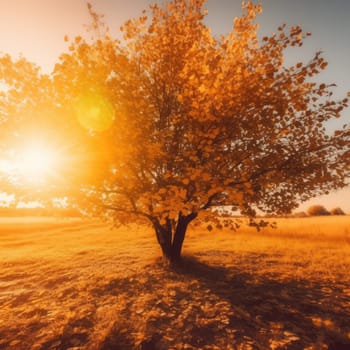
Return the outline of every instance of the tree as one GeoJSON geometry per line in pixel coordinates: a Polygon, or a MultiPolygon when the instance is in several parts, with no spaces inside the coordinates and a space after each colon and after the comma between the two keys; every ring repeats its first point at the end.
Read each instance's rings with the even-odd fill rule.
{"type": "Polygon", "coordinates": [[[319,51],[308,63],[299,62],[289,67],[284,66],[284,52],[291,46],[301,46],[307,34],[299,27],[280,26],[276,34],[259,39],[255,21],[262,8],[249,1],[243,3],[243,15],[235,20],[231,31],[226,37],[214,38],[205,24],[204,0],[172,0],[163,7],[154,5],[138,19],[127,21],[122,28],[124,41],[115,41],[89,4],[89,10],[93,20],[93,40],[77,37],[71,42],[70,51],[62,56],[50,78],[55,89],[55,104],[64,110],[65,119],[80,121],[79,134],[86,143],[98,144],[98,157],[92,157],[93,176],[79,178],[79,191],[75,191],[75,200],[86,212],[103,215],[117,223],[139,220],[151,222],[164,256],[171,263],[179,260],[188,225],[194,220],[208,223],[208,230],[214,226],[236,228],[237,222],[225,214],[237,211],[251,219],[251,223],[258,227],[260,223],[253,220],[258,209],[272,215],[288,213],[301,202],[335,188],[344,187],[349,174],[350,130],[348,126],[331,134],[324,127],[328,121],[339,117],[343,108],[347,106],[347,100],[332,101],[332,85],[317,83],[312,78],[327,66],[319,51]]]}
{"type": "Polygon", "coordinates": [[[314,205],[309,208],[308,207],[307,213],[311,216],[325,216],[330,215],[330,213],[324,206],[320,205],[314,205]]]}
{"type": "Polygon", "coordinates": [[[331,209],[330,212],[331,215],[345,215],[345,213],[340,207],[336,207],[336,208],[331,209]]]}

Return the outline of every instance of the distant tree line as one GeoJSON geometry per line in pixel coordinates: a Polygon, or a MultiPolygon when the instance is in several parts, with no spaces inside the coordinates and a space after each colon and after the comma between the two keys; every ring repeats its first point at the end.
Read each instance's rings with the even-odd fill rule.
{"type": "Polygon", "coordinates": [[[321,205],[313,205],[308,208],[307,213],[310,216],[318,216],[337,215],[345,215],[345,212],[339,207],[334,208],[329,211],[323,206],[321,205]]]}
{"type": "Polygon", "coordinates": [[[312,205],[305,211],[296,212],[292,214],[286,216],[284,217],[299,218],[314,216],[333,216],[346,215],[346,213],[339,207],[332,208],[331,210],[327,210],[323,205],[312,205]]]}
{"type": "Polygon", "coordinates": [[[27,207],[22,208],[0,207],[0,217],[10,217],[29,216],[60,217],[77,217],[82,216],[77,209],[71,208],[42,208],[44,207],[26,208],[27,207]]]}

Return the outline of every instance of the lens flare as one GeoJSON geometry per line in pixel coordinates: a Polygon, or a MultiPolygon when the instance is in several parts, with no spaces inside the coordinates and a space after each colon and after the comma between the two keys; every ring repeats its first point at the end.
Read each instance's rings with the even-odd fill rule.
{"type": "Polygon", "coordinates": [[[75,106],[75,110],[77,118],[80,124],[85,128],[90,131],[95,132],[102,132],[108,130],[112,126],[114,119],[114,109],[112,105],[108,99],[102,95],[98,93],[89,92],[80,96],[77,100],[75,106]]]}

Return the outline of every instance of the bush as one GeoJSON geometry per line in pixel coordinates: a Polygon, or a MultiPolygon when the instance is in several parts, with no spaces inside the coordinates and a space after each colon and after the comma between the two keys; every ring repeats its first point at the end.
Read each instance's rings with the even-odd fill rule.
{"type": "Polygon", "coordinates": [[[310,207],[309,208],[307,211],[308,215],[313,216],[321,216],[330,215],[330,213],[324,206],[320,205],[314,205],[310,207]]]}
{"type": "Polygon", "coordinates": [[[308,216],[305,212],[301,211],[303,212],[297,212],[292,215],[292,217],[297,218],[303,218],[308,216]]]}
{"type": "Polygon", "coordinates": [[[336,207],[336,208],[331,209],[330,213],[332,214],[330,215],[345,215],[345,213],[340,207],[336,207]]]}

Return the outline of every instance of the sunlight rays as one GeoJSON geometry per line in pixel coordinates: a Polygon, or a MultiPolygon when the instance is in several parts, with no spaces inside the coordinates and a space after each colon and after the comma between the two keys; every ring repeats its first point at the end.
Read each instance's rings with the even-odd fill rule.
{"type": "Polygon", "coordinates": [[[55,163],[55,155],[52,151],[38,146],[39,145],[32,145],[21,154],[20,160],[17,165],[19,172],[20,173],[29,178],[34,180],[44,178],[51,170],[55,163]]]}
{"type": "Polygon", "coordinates": [[[30,184],[35,185],[41,183],[46,183],[50,181],[57,171],[60,165],[61,157],[59,153],[52,144],[43,140],[27,140],[26,142],[14,151],[14,158],[11,163],[11,174],[24,184],[30,184]]]}

